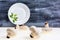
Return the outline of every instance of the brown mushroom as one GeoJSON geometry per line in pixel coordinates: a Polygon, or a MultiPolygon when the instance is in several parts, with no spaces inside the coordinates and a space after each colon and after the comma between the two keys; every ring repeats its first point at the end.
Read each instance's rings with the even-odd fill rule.
{"type": "Polygon", "coordinates": [[[7,38],[10,38],[15,36],[16,35],[14,31],[11,29],[7,29],[7,38]]]}
{"type": "Polygon", "coordinates": [[[31,32],[30,36],[31,38],[35,38],[39,37],[38,33],[36,31],[33,27],[30,27],[31,32]]]}

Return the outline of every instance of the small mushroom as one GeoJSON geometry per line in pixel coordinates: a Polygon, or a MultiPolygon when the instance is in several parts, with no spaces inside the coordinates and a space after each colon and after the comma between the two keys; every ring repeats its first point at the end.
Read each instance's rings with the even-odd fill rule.
{"type": "Polygon", "coordinates": [[[7,38],[10,38],[15,36],[16,35],[14,31],[11,29],[7,29],[7,38]]]}
{"type": "Polygon", "coordinates": [[[49,28],[49,23],[47,22],[45,22],[45,28],[49,28]]]}
{"type": "Polygon", "coordinates": [[[29,27],[25,25],[16,25],[15,29],[24,30],[30,29],[29,28],[29,27]]]}
{"type": "Polygon", "coordinates": [[[15,29],[19,29],[19,25],[17,24],[15,28],[15,29]]]}
{"type": "Polygon", "coordinates": [[[36,30],[35,27],[36,26],[31,26],[33,27],[30,27],[31,32],[30,36],[31,38],[35,38],[39,37],[39,35],[36,30]]]}
{"type": "Polygon", "coordinates": [[[45,22],[45,27],[41,29],[45,32],[48,32],[52,30],[49,26],[49,23],[47,22],[45,22]]]}

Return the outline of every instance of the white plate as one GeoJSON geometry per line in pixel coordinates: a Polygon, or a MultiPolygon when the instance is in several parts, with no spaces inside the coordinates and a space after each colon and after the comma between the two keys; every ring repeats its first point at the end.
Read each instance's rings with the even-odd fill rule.
{"type": "Polygon", "coordinates": [[[16,3],[14,4],[9,8],[8,13],[8,17],[10,21],[14,24],[16,24],[20,25],[25,23],[29,20],[30,16],[30,11],[27,5],[26,5],[22,3],[16,3]],[[17,14],[18,19],[16,19],[18,20],[14,22],[11,20],[14,20],[10,17],[11,13],[16,14],[17,14]]]}

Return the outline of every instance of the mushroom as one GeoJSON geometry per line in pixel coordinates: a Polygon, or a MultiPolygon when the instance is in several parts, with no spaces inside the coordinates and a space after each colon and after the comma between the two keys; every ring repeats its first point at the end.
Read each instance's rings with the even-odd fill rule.
{"type": "Polygon", "coordinates": [[[47,22],[45,22],[45,28],[49,28],[49,23],[47,22]]]}
{"type": "Polygon", "coordinates": [[[30,28],[31,32],[30,36],[31,38],[35,38],[39,37],[39,35],[36,30],[35,28],[37,28],[35,26],[31,26],[30,28]]]}
{"type": "Polygon", "coordinates": [[[52,30],[49,26],[49,23],[47,22],[45,22],[45,27],[41,29],[45,32],[48,32],[52,30]]]}
{"type": "Polygon", "coordinates": [[[7,38],[10,38],[15,36],[16,35],[14,31],[11,29],[7,29],[7,38]]]}
{"type": "Polygon", "coordinates": [[[25,25],[16,25],[15,29],[24,30],[30,29],[29,28],[29,27],[25,25]]]}

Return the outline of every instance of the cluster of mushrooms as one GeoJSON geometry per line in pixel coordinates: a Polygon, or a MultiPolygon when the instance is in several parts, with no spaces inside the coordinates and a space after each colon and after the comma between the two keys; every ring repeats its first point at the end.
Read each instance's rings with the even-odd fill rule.
{"type": "MultiPolygon", "coordinates": [[[[25,30],[30,30],[29,38],[30,37],[31,38],[35,38],[39,37],[39,32],[38,34],[35,26],[33,26],[29,27],[25,25],[19,25],[21,26],[17,25],[16,26],[14,29],[19,31],[20,30],[27,31],[25,30]]],[[[16,34],[12,29],[7,29],[7,36],[6,36],[8,39],[17,35],[16,34]]],[[[51,31],[51,27],[50,29],[49,26],[48,22],[45,22],[45,27],[43,28],[42,29],[43,32],[47,32],[51,31]]]]}

